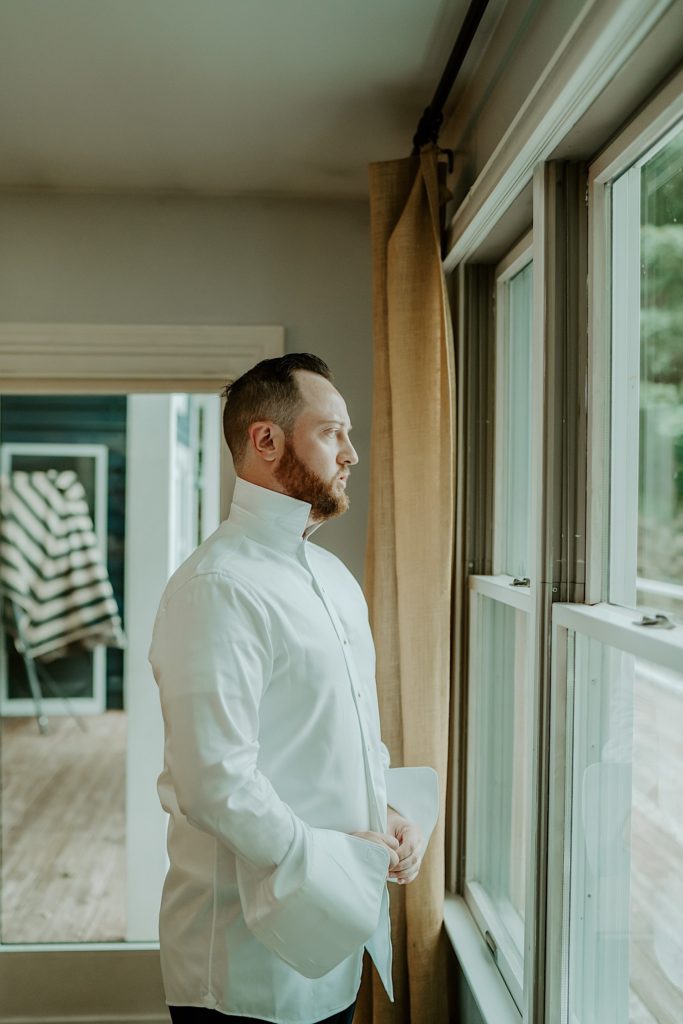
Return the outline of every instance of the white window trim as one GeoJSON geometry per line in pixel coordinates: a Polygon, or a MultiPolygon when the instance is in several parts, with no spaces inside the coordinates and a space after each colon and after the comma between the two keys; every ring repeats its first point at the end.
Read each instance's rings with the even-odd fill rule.
{"type": "MultiPolygon", "coordinates": [[[[683,70],[677,74],[596,159],[589,169],[588,185],[589,247],[588,283],[589,321],[588,410],[590,441],[588,446],[587,489],[586,603],[593,604],[608,599],[608,579],[609,540],[611,403],[610,396],[612,327],[611,283],[612,279],[612,224],[611,213],[612,181],[640,160],[642,155],[667,135],[683,115],[683,70]]],[[[628,489],[628,475],[621,474],[622,486],[628,489]]],[[[629,450],[628,455],[634,463],[633,452],[629,450]]],[[[621,411],[615,410],[619,420],[621,411]]]]}
{"type": "Polygon", "coordinates": [[[284,350],[284,328],[280,326],[184,325],[162,324],[0,323],[0,366],[3,393],[46,393],[87,391],[111,393],[132,391],[195,392],[219,388],[228,379],[238,376],[262,359],[280,355],[284,350]]]}
{"type": "Polygon", "coordinates": [[[526,234],[522,236],[509,252],[500,261],[496,267],[495,272],[497,284],[501,284],[511,279],[532,260],[533,246],[533,231],[529,230],[526,234]]]}
{"type": "Polygon", "coordinates": [[[484,887],[479,883],[471,881],[465,883],[465,903],[482,936],[490,936],[495,943],[494,961],[506,986],[518,1008],[522,1006],[523,994],[523,976],[524,968],[523,959],[508,937],[504,926],[503,930],[495,929],[495,922],[500,920],[500,915],[493,907],[484,887]]]}
{"type": "Polygon", "coordinates": [[[465,978],[485,1024],[521,1024],[522,1016],[505,984],[489,950],[463,898],[452,894],[446,894],[444,906],[444,927],[456,953],[465,978]]]}
{"type": "Polygon", "coordinates": [[[504,574],[494,576],[474,575],[469,577],[470,590],[476,592],[493,600],[513,607],[527,613],[531,612],[531,591],[529,586],[512,586],[514,577],[504,574]]]}
{"type": "Polygon", "coordinates": [[[556,604],[553,610],[553,620],[559,627],[586,635],[605,645],[620,649],[639,658],[678,672],[683,671],[683,625],[675,625],[670,630],[639,625],[639,614],[630,609],[605,603],[592,606],[573,604],[556,604]]]}

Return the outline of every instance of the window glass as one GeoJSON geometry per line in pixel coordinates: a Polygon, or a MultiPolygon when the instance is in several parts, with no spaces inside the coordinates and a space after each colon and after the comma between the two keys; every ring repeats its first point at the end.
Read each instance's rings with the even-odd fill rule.
{"type": "Polygon", "coordinates": [[[604,1024],[609,1021],[639,1024],[678,1024],[683,1018],[683,792],[679,783],[683,773],[683,675],[578,634],[573,635],[574,743],[572,794],[569,956],[563,1020],[578,1024],[604,1024]]]}
{"type": "Polygon", "coordinates": [[[531,429],[531,344],[532,314],[532,264],[529,263],[505,284],[505,394],[504,399],[506,412],[502,457],[504,515],[504,572],[515,577],[528,575],[531,429]]]}
{"type": "Polygon", "coordinates": [[[637,605],[672,613],[679,619],[683,618],[683,129],[639,166],[640,215],[640,357],[637,554],[637,605]]]}
{"type": "Polygon", "coordinates": [[[469,740],[470,753],[468,798],[469,816],[467,854],[467,879],[486,904],[487,928],[521,980],[524,945],[525,879],[528,851],[529,809],[528,801],[531,748],[528,720],[529,704],[526,648],[527,614],[512,606],[478,594],[475,598],[474,633],[473,641],[475,657],[470,681],[471,709],[469,740]]]}

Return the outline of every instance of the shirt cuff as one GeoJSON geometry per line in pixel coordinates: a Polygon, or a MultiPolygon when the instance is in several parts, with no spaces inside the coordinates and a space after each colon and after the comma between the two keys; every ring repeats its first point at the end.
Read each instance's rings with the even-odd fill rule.
{"type": "Polygon", "coordinates": [[[385,776],[387,795],[387,804],[408,820],[419,827],[423,837],[425,850],[438,819],[439,809],[439,793],[438,776],[434,769],[425,766],[385,769],[385,776]]]}
{"type": "Polygon", "coordinates": [[[390,860],[389,850],[382,845],[337,831],[310,827],[295,817],[295,836],[285,857],[273,871],[260,869],[237,857],[237,878],[242,908],[247,926],[260,941],[301,974],[310,978],[321,977],[360,949],[377,930],[390,860]]]}

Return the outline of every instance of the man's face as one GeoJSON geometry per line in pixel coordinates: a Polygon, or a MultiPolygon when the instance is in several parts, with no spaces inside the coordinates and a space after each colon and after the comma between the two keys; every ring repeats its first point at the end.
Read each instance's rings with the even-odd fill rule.
{"type": "Polygon", "coordinates": [[[296,376],[303,399],[303,408],[296,421],[291,434],[285,440],[285,447],[274,473],[288,495],[311,503],[311,516],[319,521],[343,514],[350,504],[345,490],[351,466],[359,461],[349,438],[351,426],[344,400],[331,383],[319,375],[305,371],[296,371],[296,376]]]}

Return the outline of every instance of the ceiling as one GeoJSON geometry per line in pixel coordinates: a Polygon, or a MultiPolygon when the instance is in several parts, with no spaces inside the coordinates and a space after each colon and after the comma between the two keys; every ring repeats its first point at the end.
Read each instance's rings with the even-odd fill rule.
{"type": "Polygon", "coordinates": [[[365,196],[368,161],[406,156],[421,112],[430,100],[463,18],[468,0],[0,0],[0,188],[70,189],[319,196],[365,196]]]}

